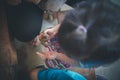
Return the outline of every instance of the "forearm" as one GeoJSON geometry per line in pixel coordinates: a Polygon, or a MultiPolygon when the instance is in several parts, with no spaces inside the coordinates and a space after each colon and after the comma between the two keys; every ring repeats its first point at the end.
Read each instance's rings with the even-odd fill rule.
{"type": "Polygon", "coordinates": [[[57,24],[57,25],[53,27],[53,30],[55,34],[58,32],[60,25],[61,24],[57,24]]]}

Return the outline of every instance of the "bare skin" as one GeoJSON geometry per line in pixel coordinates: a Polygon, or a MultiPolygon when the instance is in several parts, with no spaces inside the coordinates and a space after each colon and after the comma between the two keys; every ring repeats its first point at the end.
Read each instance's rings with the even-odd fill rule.
{"type": "Polygon", "coordinates": [[[60,26],[60,24],[58,24],[53,27],[44,31],[44,33],[50,36],[51,39],[56,33],[57,35],[58,30],[60,26]]]}
{"type": "Polygon", "coordinates": [[[49,29],[47,29],[40,34],[35,37],[32,41],[31,41],[27,43],[33,46],[38,46],[40,42],[40,40],[42,40],[45,36],[46,39],[43,40],[47,41],[51,38],[56,34],[57,34],[58,30],[60,26],[60,24],[58,24],[53,27],[49,29]],[[47,36],[48,36],[49,37],[47,37],[47,36]]]}
{"type": "MultiPolygon", "coordinates": [[[[94,69],[89,69],[81,68],[71,67],[67,69],[70,70],[80,73],[78,74],[82,74],[85,78],[86,76],[87,80],[96,80],[95,73],[94,69]]],[[[66,58],[63,58],[65,55],[61,53],[57,54],[56,52],[48,52],[50,53],[46,52],[44,53],[36,52],[37,55],[41,57],[41,58],[45,60],[46,59],[55,59],[56,58],[64,60],[66,58]],[[62,55],[61,56],[61,54],[62,54],[62,55]]],[[[38,71],[42,70],[41,69],[37,69],[39,68],[32,70],[32,73],[31,71],[30,76],[31,80],[39,80],[37,79],[38,71]]],[[[71,60],[70,62],[72,62],[71,60]]],[[[66,55],[66,57],[67,57],[67,56],[66,55]]]]}

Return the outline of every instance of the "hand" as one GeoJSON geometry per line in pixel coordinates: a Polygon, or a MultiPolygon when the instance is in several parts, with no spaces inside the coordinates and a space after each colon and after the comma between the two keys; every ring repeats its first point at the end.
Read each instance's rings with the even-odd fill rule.
{"type": "Polygon", "coordinates": [[[56,52],[48,51],[50,52],[39,53],[41,52],[37,52],[35,53],[43,59],[43,60],[48,59],[55,59],[57,56],[57,52],[56,52]]]}
{"type": "Polygon", "coordinates": [[[31,41],[27,43],[33,46],[38,46],[40,42],[41,41],[43,45],[49,45],[47,43],[55,34],[56,36],[57,31],[58,33],[58,29],[60,25],[60,24],[57,25],[51,28],[46,30],[39,35],[38,35],[31,41]],[[39,42],[39,40],[40,40],[40,41],[39,42]]]}
{"type": "Polygon", "coordinates": [[[57,25],[49,29],[47,29],[43,32],[41,33],[39,37],[40,39],[45,38],[50,39],[55,35],[56,35],[60,26],[60,24],[57,24],[57,25]]]}
{"type": "Polygon", "coordinates": [[[53,26],[52,28],[46,29],[44,32],[44,34],[49,36],[49,38],[52,38],[56,33],[55,28],[53,26]]]}

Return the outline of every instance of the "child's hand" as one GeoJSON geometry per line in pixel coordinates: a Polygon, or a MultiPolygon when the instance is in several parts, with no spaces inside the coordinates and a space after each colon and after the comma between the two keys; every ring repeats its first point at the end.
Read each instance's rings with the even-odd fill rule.
{"type": "Polygon", "coordinates": [[[56,32],[54,28],[53,26],[52,28],[48,29],[47,28],[44,32],[45,35],[49,35],[50,39],[51,38],[56,34],[56,32]]]}
{"type": "Polygon", "coordinates": [[[42,32],[41,34],[40,32],[39,38],[41,42],[44,46],[48,46],[49,44],[49,40],[57,34],[60,24],[59,24],[55,26],[42,32]]]}
{"type": "Polygon", "coordinates": [[[57,25],[49,29],[47,29],[39,36],[41,40],[44,37],[48,38],[49,39],[52,38],[53,36],[56,35],[60,26],[60,24],[57,24],[57,25]],[[49,37],[49,38],[48,37],[49,37]]]}
{"type": "Polygon", "coordinates": [[[57,56],[57,52],[56,52],[48,51],[50,52],[39,53],[41,52],[37,52],[35,53],[43,59],[43,60],[48,59],[55,59],[57,56]]]}

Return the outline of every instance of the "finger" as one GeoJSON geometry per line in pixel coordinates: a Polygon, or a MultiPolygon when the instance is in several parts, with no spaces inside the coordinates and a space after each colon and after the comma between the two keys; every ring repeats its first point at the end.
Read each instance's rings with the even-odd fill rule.
{"type": "Polygon", "coordinates": [[[39,52],[36,52],[37,55],[42,56],[43,56],[43,54],[39,52]]]}
{"type": "Polygon", "coordinates": [[[47,29],[43,32],[46,34],[47,32],[51,32],[51,29],[47,29]]]}
{"type": "Polygon", "coordinates": [[[44,55],[45,54],[39,53],[41,52],[36,52],[37,55],[41,57],[41,58],[45,60],[46,59],[44,55]]]}
{"type": "Polygon", "coordinates": [[[50,55],[55,55],[55,53],[53,52],[49,52],[50,55]]]}
{"type": "Polygon", "coordinates": [[[46,33],[50,36],[54,34],[53,33],[49,31],[46,33]]]}
{"type": "Polygon", "coordinates": [[[45,33],[43,32],[41,32],[39,36],[39,39],[42,39],[43,38],[45,33]]]}

